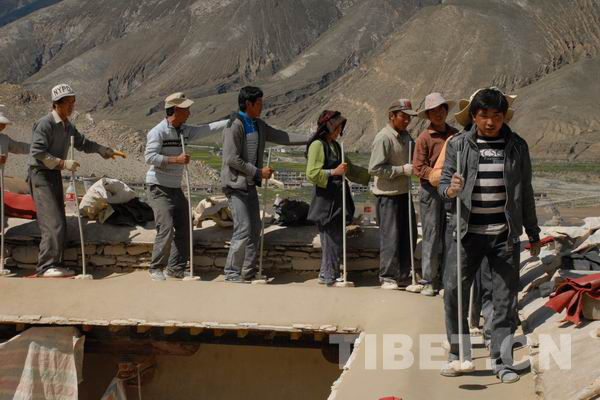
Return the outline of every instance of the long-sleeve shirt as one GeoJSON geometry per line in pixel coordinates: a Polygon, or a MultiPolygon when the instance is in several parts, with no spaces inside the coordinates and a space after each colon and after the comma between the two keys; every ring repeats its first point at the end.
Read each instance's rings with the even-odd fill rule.
{"type": "Polygon", "coordinates": [[[421,184],[429,183],[429,176],[435,163],[438,158],[447,138],[457,132],[456,129],[446,124],[446,128],[445,132],[440,132],[435,130],[431,126],[421,133],[416,140],[414,156],[413,157],[413,168],[414,174],[420,178],[421,184]]]}
{"type": "Polygon", "coordinates": [[[56,112],[53,111],[39,120],[33,125],[32,141],[30,148],[30,158],[27,165],[41,169],[50,169],[43,161],[48,160],[58,161],[68,158],[68,152],[70,145],[70,137],[74,136],[74,147],[78,150],[87,153],[98,153],[104,147],[93,141],[88,139],[84,135],[80,133],[72,123],[68,121],[62,121],[56,112]]]}
{"type": "Polygon", "coordinates": [[[150,167],[146,175],[146,183],[159,185],[174,188],[180,188],[184,169],[184,165],[180,164],[168,164],[168,158],[182,154],[181,137],[182,134],[186,144],[196,142],[206,137],[223,128],[227,125],[228,120],[224,120],[212,123],[195,126],[185,124],[178,128],[173,127],[165,117],[160,123],[150,130],[147,136],[147,142],[145,152],[145,161],[150,167]]]}
{"type": "Polygon", "coordinates": [[[0,133],[0,154],[4,155],[9,153],[18,154],[29,154],[30,150],[30,144],[22,142],[16,141],[9,137],[8,135],[0,133]]]}
{"type": "MultiPolygon", "coordinates": [[[[327,188],[328,181],[332,171],[323,168],[325,160],[325,154],[322,142],[320,140],[316,140],[311,143],[308,151],[306,172],[307,178],[310,182],[322,188],[327,188]]],[[[369,184],[370,176],[367,169],[351,163],[351,161],[346,157],[344,161],[348,163],[348,170],[345,176],[351,181],[365,185],[369,184]]],[[[335,151],[334,147],[331,148],[335,151]]]]}
{"type": "Polygon", "coordinates": [[[413,140],[407,132],[398,133],[388,124],[377,134],[372,145],[372,149],[369,167],[369,173],[375,176],[372,192],[376,195],[394,196],[408,193],[409,176],[405,175],[403,165],[409,163],[411,158],[409,154],[409,143],[413,140]]]}

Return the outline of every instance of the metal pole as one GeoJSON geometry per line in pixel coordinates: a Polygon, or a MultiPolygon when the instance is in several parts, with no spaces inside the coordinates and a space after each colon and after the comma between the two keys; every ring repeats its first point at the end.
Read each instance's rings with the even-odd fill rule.
{"type": "Polygon", "coordinates": [[[4,202],[4,164],[0,166],[0,203],[1,201],[0,210],[0,216],[1,220],[0,225],[1,232],[0,247],[0,277],[7,276],[11,274],[11,270],[5,269],[5,259],[4,261],[5,253],[5,223],[4,219],[5,215],[4,202]]]}
{"type": "MultiPolygon", "coordinates": [[[[353,282],[347,281],[347,239],[346,226],[347,222],[346,217],[346,208],[347,210],[346,201],[346,173],[344,173],[342,177],[342,226],[343,234],[342,238],[343,242],[343,269],[342,282],[336,282],[335,286],[342,287],[350,287],[354,286],[353,282]]],[[[344,144],[341,142],[341,163],[344,164],[345,162],[344,144]]]]}
{"type": "MultiPolygon", "coordinates": [[[[86,264],[85,247],[84,237],[82,224],[82,220],[79,208],[79,204],[76,186],[75,172],[71,170],[71,180],[75,196],[76,212],[78,220],[78,224],[80,236],[81,251],[82,257],[82,274],[75,277],[75,279],[93,279],[92,275],[87,274],[86,264]]],[[[74,136],[70,136],[70,156],[71,160],[74,160],[74,136]]]]}
{"type": "MultiPolygon", "coordinates": [[[[411,176],[408,176],[408,208],[409,230],[410,249],[411,263],[412,285],[417,285],[416,276],[414,263],[413,234],[412,208],[412,185],[411,176]]],[[[408,163],[411,164],[412,146],[412,140],[409,139],[409,144],[408,163]]]]}
{"type": "MultiPolygon", "coordinates": [[[[259,260],[259,269],[257,277],[256,276],[257,280],[263,280],[266,278],[263,274],[263,259],[264,239],[265,221],[266,217],[267,201],[267,195],[268,179],[265,179],[263,190],[263,213],[261,221],[260,251],[259,260]]],[[[271,153],[272,149],[270,147],[268,150],[267,168],[270,167],[271,157],[271,153]]]]}
{"type": "MultiPolygon", "coordinates": [[[[456,248],[457,258],[457,281],[458,303],[458,320],[459,342],[459,357],[462,368],[464,361],[464,352],[463,329],[463,319],[462,276],[461,245],[461,236],[462,231],[461,222],[461,204],[460,195],[457,195],[456,200],[456,205],[457,209],[456,214],[457,231],[456,242],[457,250],[456,248]]],[[[457,174],[461,175],[461,151],[457,149],[457,174]]]]}
{"type": "MultiPolygon", "coordinates": [[[[200,280],[200,277],[194,276],[194,272],[193,253],[194,250],[193,245],[193,236],[192,205],[191,190],[188,165],[186,163],[184,166],[184,172],[186,181],[187,189],[188,208],[189,238],[189,275],[183,278],[184,281],[195,281],[200,280]]],[[[185,143],[185,139],[183,134],[180,135],[182,149],[182,153],[185,155],[186,154],[185,143]]]]}

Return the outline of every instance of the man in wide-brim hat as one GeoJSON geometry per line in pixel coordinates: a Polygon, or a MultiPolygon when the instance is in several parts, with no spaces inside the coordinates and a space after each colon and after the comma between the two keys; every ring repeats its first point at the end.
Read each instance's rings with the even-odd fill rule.
{"type": "MultiPolygon", "coordinates": [[[[516,382],[520,377],[513,369],[512,339],[517,325],[516,305],[519,279],[520,251],[520,237],[524,230],[529,238],[531,256],[537,256],[540,250],[539,231],[536,214],[532,178],[531,160],[527,143],[505,123],[514,97],[508,96],[496,88],[486,88],[476,92],[456,116],[459,123],[467,125],[462,133],[453,137],[447,144],[446,157],[438,189],[439,194],[453,205],[446,232],[447,242],[458,241],[457,245],[447,249],[446,256],[448,260],[456,259],[457,246],[461,245],[462,298],[463,304],[468,304],[469,288],[483,261],[487,259],[491,274],[493,311],[490,350],[493,370],[502,383],[516,382]],[[461,208],[460,230],[457,221],[457,203],[461,208]],[[457,171],[457,158],[460,151],[461,172],[457,171]]],[[[463,325],[463,332],[458,332],[458,301],[457,266],[447,263],[444,278],[444,297],[447,333],[450,344],[449,361],[442,369],[441,374],[445,376],[455,376],[472,369],[466,306],[461,317],[463,325]],[[464,358],[469,365],[459,363],[458,334],[464,335],[464,358]]]]}
{"type": "Polygon", "coordinates": [[[439,92],[429,93],[425,98],[423,109],[418,113],[418,117],[429,121],[428,127],[417,137],[413,161],[414,172],[420,179],[420,214],[422,229],[422,256],[421,260],[423,284],[422,295],[434,296],[442,287],[441,277],[443,261],[443,238],[446,214],[443,201],[436,188],[429,181],[429,176],[447,138],[458,131],[446,123],[449,110],[454,106],[455,102],[446,100],[439,92]]]}

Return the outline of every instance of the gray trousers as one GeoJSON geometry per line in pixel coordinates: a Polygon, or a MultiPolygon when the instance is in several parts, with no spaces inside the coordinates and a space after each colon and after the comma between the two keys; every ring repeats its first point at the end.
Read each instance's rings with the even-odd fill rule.
{"type": "MultiPolygon", "coordinates": [[[[411,273],[411,262],[408,210],[409,194],[403,194],[396,196],[377,196],[377,220],[379,225],[380,245],[380,282],[400,282],[407,279],[411,273]]],[[[411,216],[413,223],[413,241],[412,245],[414,250],[417,238],[416,219],[413,207],[411,216]]]]}
{"type": "Polygon", "coordinates": [[[255,185],[250,185],[248,191],[234,190],[227,190],[226,194],[233,219],[233,232],[229,250],[224,269],[225,279],[235,279],[239,278],[250,279],[254,277],[257,271],[256,262],[261,230],[260,208],[257,191],[255,185]]]}
{"type": "Polygon", "coordinates": [[[343,223],[341,214],[340,217],[326,225],[318,225],[321,245],[321,262],[319,276],[321,280],[328,284],[333,283],[340,275],[340,262],[342,255],[343,223]]]}
{"type": "Polygon", "coordinates": [[[37,221],[41,235],[38,260],[36,271],[39,275],[50,268],[63,266],[63,255],[66,236],[66,222],[63,187],[61,173],[57,170],[49,170],[34,168],[29,168],[29,183],[34,202],[37,210],[37,221]]]}
{"type": "Polygon", "coordinates": [[[181,188],[171,188],[159,185],[150,185],[147,191],[148,201],[152,208],[154,213],[157,234],[153,248],[150,270],[161,270],[166,268],[172,271],[184,270],[189,260],[189,207],[188,202],[181,188]]]}
{"type": "MultiPolygon", "coordinates": [[[[519,261],[520,257],[518,243],[507,243],[507,232],[500,235],[490,236],[467,233],[462,240],[462,290],[463,313],[462,317],[465,359],[471,359],[471,346],[467,320],[470,288],[477,272],[480,268],[484,259],[487,258],[491,274],[492,296],[491,346],[490,351],[495,373],[505,366],[512,366],[512,339],[517,325],[516,306],[519,278],[519,261]]],[[[458,332],[458,299],[456,255],[456,246],[449,246],[447,250],[447,261],[444,271],[444,300],[446,327],[448,339],[450,345],[449,360],[455,360],[459,358],[458,332]]],[[[446,239],[448,243],[454,240],[455,228],[446,230],[446,239]]]]}
{"type": "Polygon", "coordinates": [[[438,193],[436,188],[427,183],[422,183],[419,191],[420,199],[420,216],[422,228],[422,253],[421,261],[422,275],[423,279],[429,283],[434,282],[441,283],[442,267],[444,246],[445,214],[444,201],[438,193]]]}

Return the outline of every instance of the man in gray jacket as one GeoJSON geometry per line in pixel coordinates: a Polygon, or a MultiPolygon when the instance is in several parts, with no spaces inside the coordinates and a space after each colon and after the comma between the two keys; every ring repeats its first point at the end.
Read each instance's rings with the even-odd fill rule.
{"type": "Polygon", "coordinates": [[[371,156],[369,164],[369,173],[375,176],[374,185],[372,191],[377,198],[377,216],[380,232],[380,281],[382,289],[396,289],[407,286],[410,281],[410,246],[414,246],[417,236],[414,210],[412,215],[408,216],[408,202],[413,200],[409,197],[409,185],[413,170],[411,161],[412,157],[409,153],[409,144],[413,141],[406,129],[416,112],[412,110],[411,102],[404,98],[393,103],[388,110],[388,123],[376,136],[373,142],[371,156]],[[410,243],[409,218],[413,219],[413,244],[410,243]]]}
{"type": "MultiPolygon", "coordinates": [[[[454,116],[463,125],[469,125],[463,133],[454,137],[448,142],[445,161],[438,189],[439,194],[446,200],[459,198],[458,205],[453,201],[452,215],[448,222],[447,235],[452,235],[454,240],[460,239],[461,253],[462,303],[468,304],[469,288],[485,257],[488,261],[491,274],[493,308],[490,355],[494,372],[503,384],[518,381],[519,376],[512,368],[513,364],[512,337],[516,329],[520,255],[520,237],[524,229],[532,246],[530,252],[533,257],[540,253],[540,242],[532,182],[532,167],[527,143],[505,123],[509,106],[509,98],[494,87],[477,91],[463,110],[454,116]],[[461,226],[457,226],[457,206],[461,207],[461,226]],[[460,150],[461,172],[457,171],[457,157],[460,150]],[[472,125],[462,122],[462,118],[468,118],[472,125]]],[[[467,307],[463,307],[462,324],[464,332],[458,332],[458,303],[457,266],[447,262],[444,274],[444,297],[447,334],[450,347],[448,362],[441,370],[443,376],[456,376],[473,370],[470,341],[467,320],[467,307]],[[458,335],[464,336],[464,364],[460,363],[458,335]]],[[[446,255],[448,260],[456,259],[456,246],[450,246],[446,255]]]]}
{"type": "Polygon", "coordinates": [[[164,281],[167,277],[182,279],[190,272],[185,269],[189,259],[189,231],[188,226],[190,217],[188,202],[181,188],[181,184],[184,167],[190,160],[190,156],[182,152],[181,136],[187,144],[197,141],[221,129],[227,124],[226,120],[198,126],[193,126],[185,124],[190,114],[190,106],[194,103],[179,91],[165,98],[166,117],[148,133],[145,154],[145,161],[150,167],[146,176],[147,191],[149,202],[154,212],[157,233],[154,245],[149,273],[153,281],[164,281]]]}
{"type": "Polygon", "coordinates": [[[74,145],[77,150],[87,153],[97,153],[106,159],[125,155],[88,139],[78,131],[68,118],[73,114],[76,98],[71,86],[62,83],[53,88],[51,94],[53,110],[34,124],[30,152],[28,178],[32,194],[37,210],[37,221],[40,229],[41,235],[37,269],[37,274],[46,277],[66,277],[75,274],[72,270],[63,267],[63,254],[66,235],[66,222],[63,187],[61,175],[61,170],[74,171],[80,166],[79,162],[68,158],[71,137],[74,136],[74,145]]]}
{"type": "Polygon", "coordinates": [[[306,145],[307,137],[290,134],[272,127],[260,119],[263,105],[263,93],[259,88],[248,86],[241,89],[238,97],[239,111],[231,115],[229,124],[224,133],[223,158],[221,177],[221,186],[228,199],[234,222],[233,233],[224,271],[226,282],[245,282],[254,278],[256,274],[257,245],[260,238],[261,225],[259,203],[256,187],[261,185],[262,179],[269,179],[274,171],[271,167],[263,167],[263,153],[267,141],[283,145],[306,145]]]}

